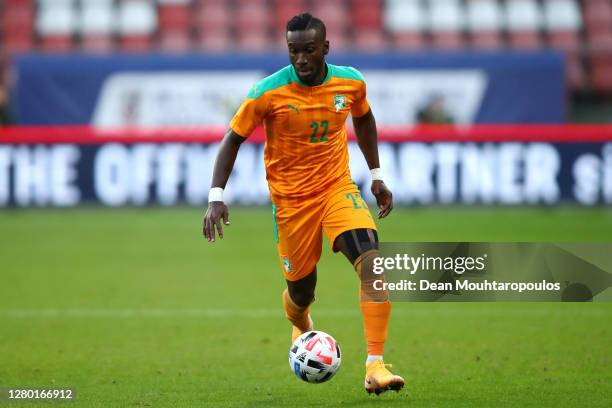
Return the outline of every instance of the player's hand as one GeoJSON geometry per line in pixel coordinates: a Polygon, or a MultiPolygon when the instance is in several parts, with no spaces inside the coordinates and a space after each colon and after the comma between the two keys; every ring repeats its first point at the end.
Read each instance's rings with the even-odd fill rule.
{"type": "Polygon", "coordinates": [[[230,225],[228,208],[223,201],[214,201],[209,203],[204,219],[203,232],[206,239],[210,242],[215,242],[215,227],[220,238],[223,239],[223,228],[221,222],[222,218],[225,225],[230,225]]]}
{"type": "Polygon", "coordinates": [[[380,219],[384,218],[390,213],[393,208],[393,204],[392,193],[384,183],[383,181],[379,180],[375,180],[372,182],[371,191],[374,196],[375,196],[379,210],[378,214],[378,218],[380,219]]]}

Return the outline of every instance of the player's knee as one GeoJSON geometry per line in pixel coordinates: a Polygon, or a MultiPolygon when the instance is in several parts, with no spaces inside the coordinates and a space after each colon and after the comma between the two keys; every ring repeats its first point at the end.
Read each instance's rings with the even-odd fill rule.
{"type": "Polygon", "coordinates": [[[354,267],[361,281],[369,281],[374,279],[380,276],[374,273],[374,261],[380,254],[378,249],[370,249],[360,254],[357,258],[354,263],[354,267]]]}
{"type": "Polygon", "coordinates": [[[316,277],[316,268],[314,271],[304,278],[296,281],[287,281],[288,291],[292,301],[298,306],[305,307],[309,305],[313,302],[315,297],[316,277]]]}
{"type": "Polygon", "coordinates": [[[310,289],[311,288],[299,288],[295,287],[289,289],[289,295],[294,303],[299,306],[305,307],[311,304],[314,300],[314,288],[310,289]]]}
{"type": "Polygon", "coordinates": [[[371,249],[361,254],[355,261],[354,266],[360,280],[360,284],[361,300],[371,302],[379,302],[388,300],[388,295],[387,291],[382,289],[383,286],[376,283],[384,282],[385,278],[384,275],[374,273],[374,260],[380,255],[378,249],[371,249]]]}

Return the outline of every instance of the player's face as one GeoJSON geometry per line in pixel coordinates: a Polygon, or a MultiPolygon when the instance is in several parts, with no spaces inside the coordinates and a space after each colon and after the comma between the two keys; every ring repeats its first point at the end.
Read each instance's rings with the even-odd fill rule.
{"type": "Polygon", "coordinates": [[[311,85],[316,85],[322,83],[325,77],[325,57],[329,50],[329,43],[314,29],[299,31],[287,31],[287,42],[290,62],[294,67],[300,80],[305,83],[311,85]]]}

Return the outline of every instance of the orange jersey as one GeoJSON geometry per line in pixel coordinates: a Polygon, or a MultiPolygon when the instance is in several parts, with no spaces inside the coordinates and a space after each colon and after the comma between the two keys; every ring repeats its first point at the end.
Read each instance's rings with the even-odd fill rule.
{"type": "Polygon", "coordinates": [[[293,66],[289,65],[259,82],[254,86],[230,123],[230,128],[241,137],[248,137],[257,126],[263,122],[266,138],[264,153],[267,178],[273,202],[312,196],[320,193],[341,179],[350,177],[345,123],[349,112],[356,118],[365,115],[370,108],[366,98],[366,84],[360,73],[354,68],[327,64],[327,74],[323,84],[316,86],[308,86],[300,81],[293,66]]]}

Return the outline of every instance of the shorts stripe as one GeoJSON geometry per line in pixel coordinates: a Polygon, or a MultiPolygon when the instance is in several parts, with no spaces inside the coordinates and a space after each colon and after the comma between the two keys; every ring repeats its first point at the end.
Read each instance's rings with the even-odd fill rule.
{"type": "Polygon", "coordinates": [[[279,242],[278,229],[276,218],[276,213],[277,209],[276,205],[272,204],[273,225],[273,226],[275,241],[278,245],[279,242]]]}

